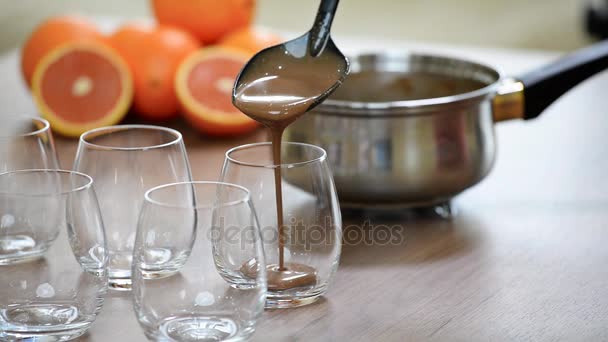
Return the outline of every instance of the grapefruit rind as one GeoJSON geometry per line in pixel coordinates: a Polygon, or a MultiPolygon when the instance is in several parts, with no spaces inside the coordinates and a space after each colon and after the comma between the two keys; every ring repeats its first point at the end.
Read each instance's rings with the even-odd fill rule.
{"type": "Polygon", "coordinates": [[[178,68],[175,79],[175,86],[179,100],[188,112],[196,116],[202,120],[212,122],[218,125],[227,126],[236,125],[251,124],[255,126],[255,121],[243,114],[235,108],[235,112],[224,112],[211,109],[199,103],[193,96],[188,89],[187,83],[190,72],[196,64],[204,60],[216,57],[227,58],[233,59],[243,63],[243,67],[250,58],[250,54],[246,51],[230,47],[212,47],[199,50],[191,54],[182,62],[178,68]]]}
{"type": "Polygon", "coordinates": [[[35,69],[32,79],[32,92],[34,96],[34,100],[42,116],[50,122],[52,130],[62,135],[69,137],[77,137],[89,130],[100,127],[114,125],[120,122],[126,115],[132,103],[134,92],[133,79],[127,64],[118,53],[105,45],[92,43],[80,42],[69,42],[54,49],[43,57],[35,69]],[[104,57],[116,68],[121,76],[122,91],[114,109],[102,118],[85,124],[81,123],[74,123],[66,120],[56,113],[46,104],[41,90],[41,86],[44,74],[48,67],[68,53],[76,50],[92,52],[104,57]]]}

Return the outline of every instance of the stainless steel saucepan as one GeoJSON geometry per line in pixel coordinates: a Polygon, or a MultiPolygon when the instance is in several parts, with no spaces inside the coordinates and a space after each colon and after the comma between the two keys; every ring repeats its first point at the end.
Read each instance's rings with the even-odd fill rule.
{"type": "Polygon", "coordinates": [[[608,41],[573,53],[551,64],[517,78],[507,78],[491,67],[464,60],[431,55],[399,55],[369,54],[350,57],[351,73],[340,88],[328,99],[288,128],[285,139],[318,145],[326,149],[342,206],[367,207],[390,206],[416,207],[432,205],[444,202],[483,179],[491,170],[495,157],[494,122],[510,119],[533,119],[565,92],[590,76],[608,67],[608,41]]]}

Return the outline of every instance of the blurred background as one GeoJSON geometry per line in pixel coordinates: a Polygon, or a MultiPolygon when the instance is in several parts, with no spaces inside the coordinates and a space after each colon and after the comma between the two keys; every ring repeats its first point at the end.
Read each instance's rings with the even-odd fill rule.
{"type": "MultiPolygon", "coordinates": [[[[0,113],[37,113],[50,120],[54,131],[60,135],[75,137],[89,128],[88,124],[101,125],[99,118],[103,117],[109,125],[121,122],[141,122],[190,128],[204,136],[235,137],[253,132],[259,127],[232,105],[230,86],[242,66],[255,52],[310,29],[320,0],[51,0],[0,0],[0,68],[3,90],[0,94],[0,104],[12,104],[0,109],[0,113]],[[128,64],[129,73],[122,73],[133,86],[132,95],[97,76],[96,67],[76,62],[53,79],[47,64],[40,68],[42,58],[63,43],[91,39],[96,47],[109,45],[116,58],[128,64]],[[50,88],[36,92],[31,78],[38,67],[55,84],[67,85],[63,88],[50,88]],[[205,52],[220,47],[220,60],[230,60],[231,66],[218,67],[217,61],[207,62],[205,52]],[[203,80],[206,74],[214,75],[212,80],[195,84],[176,77],[179,66],[189,78],[203,80]],[[123,95],[125,102],[103,96],[111,91],[123,95]],[[74,130],[62,129],[61,120],[74,121],[74,130]],[[135,23],[142,19],[150,23],[145,29],[135,23]],[[235,48],[241,51],[237,59],[228,49],[235,48]],[[60,105],[54,108],[48,107],[49,101],[60,105]],[[95,115],[87,108],[94,108],[100,112],[95,115]],[[94,99],[101,101],[107,106],[100,106],[94,99]],[[216,110],[222,119],[216,122],[216,110]],[[195,58],[196,64],[184,63],[195,58]]],[[[418,51],[455,55],[497,65],[506,72],[516,74],[563,54],[590,44],[599,38],[608,38],[608,0],[342,0],[332,30],[336,42],[345,52],[414,49],[418,51]],[[506,57],[498,62],[496,53],[519,57],[506,57]]]]}
{"type": "MultiPolygon", "coordinates": [[[[335,35],[363,36],[372,37],[380,35],[384,38],[482,46],[552,50],[559,51],[571,50],[588,44],[591,40],[585,29],[585,12],[592,1],[580,0],[369,0],[342,0],[334,28],[335,35]]],[[[33,0],[0,0],[0,53],[18,47],[36,25],[47,16],[71,12],[97,16],[150,17],[151,13],[147,0],[106,0],[102,1],[56,0],[49,1],[33,0]]],[[[284,31],[303,32],[310,24],[317,8],[317,1],[275,0],[259,0],[256,15],[256,24],[284,31]]]]}

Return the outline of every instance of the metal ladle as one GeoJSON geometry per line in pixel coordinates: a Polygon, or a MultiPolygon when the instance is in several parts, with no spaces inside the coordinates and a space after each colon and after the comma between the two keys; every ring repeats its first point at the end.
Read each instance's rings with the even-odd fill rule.
{"type": "Polygon", "coordinates": [[[319,7],[313,26],[308,32],[299,37],[281,44],[270,47],[259,52],[247,63],[238,76],[233,88],[232,99],[234,104],[237,97],[238,90],[253,80],[260,74],[260,70],[267,70],[271,72],[285,65],[294,64],[306,65],[307,70],[315,72],[309,68],[315,68],[315,62],[321,62],[328,63],[327,59],[331,59],[331,63],[335,63],[337,72],[326,77],[333,77],[333,83],[325,89],[320,89],[309,110],[324,100],[339,86],[347,75],[349,70],[349,64],[347,59],[334,43],[330,35],[331,27],[339,0],[322,0],[319,7]]]}

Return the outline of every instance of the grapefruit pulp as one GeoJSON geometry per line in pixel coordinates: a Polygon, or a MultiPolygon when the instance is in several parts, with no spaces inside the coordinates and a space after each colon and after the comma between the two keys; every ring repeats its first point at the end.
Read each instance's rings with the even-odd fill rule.
{"type": "Polygon", "coordinates": [[[103,126],[113,125],[119,122],[127,113],[133,98],[133,85],[131,75],[126,62],[112,49],[102,44],[95,44],[74,42],[62,45],[56,48],[43,57],[34,72],[32,80],[32,91],[37,106],[42,116],[50,122],[53,130],[65,136],[76,137],[88,130],[103,126]]]}
{"type": "Polygon", "coordinates": [[[252,131],[258,127],[258,123],[239,111],[232,103],[232,88],[238,74],[250,57],[250,53],[246,51],[227,47],[212,47],[198,50],[186,58],[179,66],[175,80],[175,87],[186,118],[193,126],[202,132],[214,136],[226,136],[242,134],[252,131]]]}

